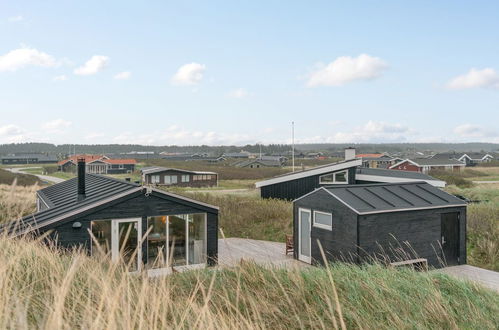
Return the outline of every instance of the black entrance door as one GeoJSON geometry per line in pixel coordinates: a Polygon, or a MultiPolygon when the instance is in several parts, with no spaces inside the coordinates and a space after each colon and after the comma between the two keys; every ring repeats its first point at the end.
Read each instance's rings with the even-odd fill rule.
{"type": "Polygon", "coordinates": [[[459,247],[459,213],[445,213],[441,215],[441,242],[444,255],[444,260],[447,265],[458,265],[459,247]]]}

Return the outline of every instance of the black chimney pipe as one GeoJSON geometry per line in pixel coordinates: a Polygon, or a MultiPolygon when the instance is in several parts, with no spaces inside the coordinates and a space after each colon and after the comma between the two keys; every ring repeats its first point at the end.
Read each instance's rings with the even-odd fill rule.
{"type": "Polygon", "coordinates": [[[78,158],[77,163],[78,185],[77,196],[77,200],[80,201],[84,200],[86,196],[85,185],[85,178],[86,166],[85,159],[83,158],[78,158]]]}

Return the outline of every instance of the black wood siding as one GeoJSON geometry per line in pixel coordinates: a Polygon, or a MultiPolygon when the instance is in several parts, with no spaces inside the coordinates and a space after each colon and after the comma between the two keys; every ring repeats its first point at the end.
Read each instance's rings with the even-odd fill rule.
{"type": "Polygon", "coordinates": [[[313,263],[323,263],[323,258],[320,251],[319,241],[323,249],[326,259],[330,261],[357,261],[357,214],[352,211],[340,202],[334,199],[325,191],[320,190],[315,193],[301,199],[294,203],[294,228],[293,232],[294,238],[294,257],[298,258],[299,245],[298,228],[298,208],[311,209],[313,218],[313,211],[320,211],[328,213],[332,213],[332,231],[311,226],[311,255],[313,263]]]}
{"type": "MultiPolygon", "coordinates": [[[[321,186],[325,186],[319,183],[319,177],[334,172],[324,173],[324,174],[307,177],[274,184],[266,186],[260,187],[261,198],[273,198],[291,200],[296,199],[308,193],[321,186]]],[[[348,168],[348,184],[355,184],[356,167],[348,168]]],[[[334,171],[335,172],[339,172],[344,170],[334,171]]]]}
{"type": "Polygon", "coordinates": [[[439,243],[441,239],[441,213],[457,212],[460,214],[459,227],[459,264],[466,264],[466,207],[450,208],[419,210],[376,214],[359,216],[359,254],[363,261],[368,261],[372,257],[383,259],[387,261],[398,261],[401,257],[405,259],[418,258],[426,258],[432,267],[442,267],[442,251],[439,243]]]}
{"type": "MultiPolygon", "coordinates": [[[[203,207],[198,208],[192,205],[188,205],[151,195],[147,197],[141,193],[139,195],[99,208],[99,209],[81,216],[74,217],[69,220],[52,224],[43,228],[43,231],[53,230],[51,236],[57,240],[57,244],[64,248],[72,248],[83,247],[90,254],[91,244],[91,238],[89,232],[91,228],[91,221],[96,220],[118,219],[129,218],[142,218],[142,235],[145,235],[147,228],[147,217],[151,216],[170,215],[194,213],[207,213],[207,254],[209,258],[209,264],[214,264],[216,260],[218,251],[218,214],[213,212],[209,212],[203,207]],[[77,221],[81,223],[82,227],[78,229],[73,229],[72,224],[77,221]]],[[[144,263],[147,257],[146,252],[147,252],[144,241],[143,252],[144,263]]]]}
{"type": "Polygon", "coordinates": [[[328,260],[352,261],[357,262],[372,262],[375,258],[384,261],[396,261],[403,255],[407,259],[419,257],[428,259],[429,265],[436,267],[442,267],[442,251],[439,243],[441,239],[441,213],[459,212],[459,264],[466,264],[466,207],[460,207],[392,212],[380,213],[368,215],[359,215],[350,209],[323,190],[317,191],[299,200],[294,203],[293,235],[295,244],[294,257],[298,258],[299,245],[298,228],[298,208],[304,208],[313,211],[332,213],[332,231],[311,226],[311,254],[313,263],[322,263],[323,260],[319,248],[318,241],[320,242],[328,260]]]}

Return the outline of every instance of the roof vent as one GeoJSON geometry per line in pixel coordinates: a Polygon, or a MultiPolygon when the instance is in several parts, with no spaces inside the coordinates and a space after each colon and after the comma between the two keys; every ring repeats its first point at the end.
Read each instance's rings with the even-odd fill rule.
{"type": "Polygon", "coordinates": [[[78,158],[77,163],[77,175],[78,173],[77,182],[77,200],[80,201],[84,200],[86,198],[85,181],[86,167],[85,158],[78,158]]]}

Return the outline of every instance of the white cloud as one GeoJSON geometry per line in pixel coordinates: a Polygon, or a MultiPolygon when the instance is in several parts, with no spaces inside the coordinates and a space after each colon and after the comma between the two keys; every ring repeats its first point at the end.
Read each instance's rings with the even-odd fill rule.
{"type": "Polygon", "coordinates": [[[13,16],[8,18],[8,21],[11,22],[18,22],[23,20],[24,19],[22,15],[17,15],[19,16],[13,16]]]}
{"type": "Polygon", "coordinates": [[[66,129],[70,127],[72,123],[69,121],[62,119],[54,119],[56,120],[49,121],[42,124],[42,127],[46,132],[60,134],[60,133],[64,133],[66,129]]]}
{"type": "Polygon", "coordinates": [[[94,55],[82,66],[74,70],[74,73],[78,75],[92,75],[97,73],[101,71],[106,67],[109,62],[109,57],[105,56],[98,55],[94,55]]]}
{"type": "Polygon", "coordinates": [[[476,138],[480,139],[487,138],[494,138],[492,137],[499,138],[499,132],[481,126],[470,124],[463,124],[454,128],[453,132],[457,135],[464,138],[476,138]]]}
{"type": "Polygon", "coordinates": [[[104,133],[98,132],[89,132],[84,138],[87,140],[93,140],[104,137],[105,135],[104,133]]]}
{"type": "Polygon", "coordinates": [[[0,127],[0,136],[7,136],[18,135],[23,133],[23,131],[19,126],[11,124],[7,125],[0,127]]]}
{"type": "Polygon", "coordinates": [[[25,131],[23,129],[16,125],[12,124],[8,124],[0,127],[0,143],[11,143],[22,142],[26,141],[25,131]]]}
{"type": "Polygon", "coordinates": [[[130,72],[126,71],[125,72],[121,72],[115,75],[114,78],[114,79],[121,80],[125,80],[130,78],[131,74],[130,72]]]}
{"type": "Polygon", "coordinates": [[[364,80],[371,80],[380,77],[384,71],[389,67],[381,58],[373,57],[366,54],[362,54],[357,57],[344,56],[336,58],[334,61],[325,66],[322,66],[318,69],[310,74],[307,83],[307,87],[328,86],[340,86],[353,81],[364,80]]]}
{"type": "Polygon", "coordinates": [[[65,75],[61,75],[54,77],[53,80],[56,81],[65,81],[67,80],[67,76],[65,75]]]}
{"type": "Polygon", "coordinates": [[[228,93],[229,97],[241,99],[242,98],[244,98],[250,95],[248,91],[246,89],[242,88],[237,88],[239,89],[232,90],[229,94],[228,93]]]}
{"type": "Polygon", "coordinates": [[[137,134],[129,132],[125,132],[116,136],[113,140],[114,143],[132,144],[159,145],[230,145],[234,144],[241,145],[254,142],[252,138],[247,134],[231,133],[220,133],[212,131],[201,131],[191,130],[174,125],[173,125],[163,130],[156,131],[145,134],[137,134]]]}
{"type": "Polygon", "coordinates": [[[463,75],[458,76],[451,80],[447,84],[448,89],[459,89],[482,88],[492,88],[499,89],[499,74],[495,70],[491,68],[487,68],[480,70],[472,68],[469,72],[463,75]]]}
{"type": "Polygon", "coordinates": [[[172,84],[177,85],[194,85],[199,83],[203,78],[204,71],[206,70],[206,66],[198,63],[189,63],[181,66],[171,80],[172,84]]]}
{"type": "Polygon", "coordinates": [[[49,67],[54,67],[58,65],[58,64],[54,57],[48,54],[33,48],[20,48],[11,51],[4,55],[0,55],[0,72],[5,71],[16,71],[20,69],[24,68],[28,66],[49,67]]]}

